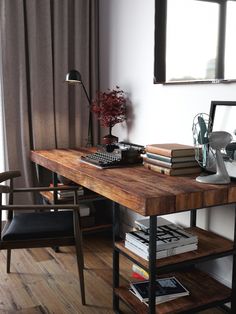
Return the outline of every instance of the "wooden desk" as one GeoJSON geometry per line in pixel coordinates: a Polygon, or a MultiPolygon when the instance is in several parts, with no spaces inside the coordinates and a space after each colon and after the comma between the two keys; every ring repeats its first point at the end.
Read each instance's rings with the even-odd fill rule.
{"type": "Polygon", "coordinates": [[[215,185],[201,184],[195,181],[195,177],[173,177],[153,172],[146,169],[142,166],[135,166],[123,168],[101,169],[80,162],[80,156],[86,153],[86,149],[82,150],[60,149],[31,151],[31,160],[37,164],[42,166],[54,172],[58,173],[75,182],[132,210],[144,216],[165,214],[186,211],[193,209],[232,203],[236,203],[236,182],[229,185],[215,185]]]}
{"type": "MultiPolygon", "coordinates": [[[[101,169],[80,162],[80,156],[89,152],[85,149],[76,150],[68,149],[55,149],[53,150],[31,151],[31,160],[37,164],[66,177],[79,184],[113,201],[114,203],[114,241],[117,235],[119,207],[118,204],[128,207],[131,210],[144,216],[150,216],[150,243],[149,247],[150,259],[148,264],[135,256],[127,252],[121,244],[115,244],[115,248],[113,258],[113,267],[114,297],[113,302],[115,312],[118,312],[118,298],[122,299],[138,312],[136,303],[136,298],[119,289],[119,254],[121,253],[134,261],[138,260],[138,263],[150,271],[150,305],[148,311],[145,306],[139,303],[140,313],[146,312],[155,313],[155,298],[154,293],[155,285],[156,263],[156,243],[155,239],[157,219],[155,216],[191,210],[191,225],[193,228],[196,224],[196,209],[233,203],[236,203],[236,181],[227,185],[215,185],[203,184],[196,182],[194,177],[172,177],[156,173],[146,169],[142,166],[135,166],[123,168],[101,169]]],[[[186,309],[192,311],[193,308],[200,309],[229,301],[231,296],[231,291],[220,284],[219,286],[209,279],[210,286],[217,286],[216,292],[213,288],[212,294],[206,294],[205,301],[198,304],[194,298],[190,305],[187,301],[186,309]]],[[[196,255],[188,255],[188,263],[192,264],[199,261],[220,257],[235,253],[233,242],[221,238],[223,242],[219,244],[220,248],[213,248],[212,252],[206,253],[212,246],[208,244],[206,252],[200,256],[196,255]]],[[[182,305],[175,306],[173,302],[166,303],[157,307],[159,313],[175,313],[180,309],[182,305]]],[[[177,257],[171,263],[177,265],[183,263],[184,258],[179,262],[177,257]]],[[[214,238],[214,235],[209,233],[209,237],[212,238],[212,243],[216,240],[220,242],[219,238],[214,238]]],[[[163,259],[159,266],[167,266],[170,262],[163,265],[163,259]]],[[[232,294],[235,295],[235,288],[233,284],[232,294]]],[[[235,302],[232,302],[233,311],[235,309],[235,302]]],[[[233,280],[236,281],[235,274],[233,280]]],[[[192,300],[189,296],[187,300],[192,300]]]]}

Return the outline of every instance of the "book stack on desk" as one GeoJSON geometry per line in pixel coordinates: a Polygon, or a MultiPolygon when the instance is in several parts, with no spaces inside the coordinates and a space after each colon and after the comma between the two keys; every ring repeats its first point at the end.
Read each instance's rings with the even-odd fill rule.
{"type": "MultiPolygon", "coordinates": [[[[164,278],[156,279],[156,288],[155,292],[156,298],[155,297],[156,304],[158,304],[176,299],[180,297],[186,296],[189,295],[189,291],[183,286],[177,278],[173,277],[166,277],[168,278],[164,278]]],[[[140,282],[131,282],[130,285],[130,292],[137,297],[140,301],[146,303],[144,304],[148,305],[148,301],[149,281],[142,281],[140,282]]]]}
{"type": "MultiPolygon", "coordinates": [[[[195,250],[198,248],[198,237],[188,232],[181,227],[159,216],[157,224],[156,243],[156,259],[159,259],[195,250]]],[[[126,233],[125,238],[125,247],[137,255],[141,257],[146,260],[149,260],[149,218],[144,218],[146,219],[137,220],[136,224],[139,229],[126,233]]]]}
{"type": "Polygon", "coordinates": [[[172,176],[178,175],[191,174],[198,174],[201,172],[201,168],[195,159],[195,150],[193,146],[186,145],[182,144],[172,143],[166,144],[151,144],[146,146],[146,153],[143,157],[143,163],[146,168],[154,171],[172,176]]]}

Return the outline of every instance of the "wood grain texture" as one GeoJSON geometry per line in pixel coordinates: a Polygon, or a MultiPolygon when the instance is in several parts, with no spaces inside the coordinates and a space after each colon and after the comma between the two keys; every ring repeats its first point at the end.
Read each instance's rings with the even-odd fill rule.
{"type": "Polygon", "coordinates": [[[141,166],[134,166],[121,168],[105,169],[100,169],[80,162],[80,157],[90,151],[83,148],[79,150],[65,149],[56,149],[52,150],[48,150],[32,151],[30,157],[32,161],[52,171],[56,172],[89,189],[137,212],[144,216],[155,215],[160,215],[207,207],[214,206],[236,202],[236,181],[226,185],[213,185],[200,183],[196,182],[195,177],[191,176],[172,177],[165,175],[156,173],[141,166]]]}
{"type": "MultiPolygon", "coordinates": [[[[5,269],[6,257],[6,252],[0,252],[0,313],[3,314],[72,314],[110,314],[114,313],[112,309],[112,241],[111,236],[100,233],[84,237],[85,273],[85,279],[87,306],[82,306],[80,300],[79,280],[77,271],[75,251],[73,247],[61,248],[60,253],[56,253],[51,249],[42,248],[22,250],[14,250],[12,253],[12,274],[7,274],[5,269]]],[[[125,258],[121,256],[120,260],[121,280],[121,285],[127,285],[127,281],[123,278],[131,279],[131,269],[132,263],[125,258]]],[[[121,302],[121,309],[124,314],[129,314],[134,313],[121,302]]],[[[207,312],[201,314],[213,314],[220,313],[215,308],[207,312]]]]}

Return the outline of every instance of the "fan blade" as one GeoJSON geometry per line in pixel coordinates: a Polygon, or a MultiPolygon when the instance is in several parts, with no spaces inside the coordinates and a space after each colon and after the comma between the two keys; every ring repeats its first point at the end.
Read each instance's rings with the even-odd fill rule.
{"type": "Polygon", "coordinates": [[[198,116],[198,121],[200,129],[199,135],[198,136],[198,140],[199,144],[204,144],[208,143],[208,132],[206,124],[204,120],[201,116],[198,116]]]}

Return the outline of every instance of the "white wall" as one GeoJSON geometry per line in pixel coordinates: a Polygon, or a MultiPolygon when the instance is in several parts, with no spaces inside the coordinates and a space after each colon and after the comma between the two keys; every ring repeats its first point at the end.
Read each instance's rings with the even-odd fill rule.
{"type": "MultiPolygon", "coordinates": [[[[145,145],[149,143],[174,142],[192,144],[192,133],[191,129],[193,118],[199,112],[209,113],[210,104],[211,100],[236,100],[236,84],[200,84],[178,85],[153,85],[154,43],[154,0],[100,0],[100,65],[101,89],[113,88],[117,85],[127,93],[130,101],[129,112],[130,112],[128,122],[114,127],[113,133],[119,136],[119,140],[126,140],[145,145]]],[[[211,229],[230,238],[233,238],[233,210],[231,205],[226,208],[212,209],[207,215],[205,209],[200,212],[200,225],[211,229]]],[[[223,272],[220,267],[216,265],[217,272],[216,276],[223,278],[226,282],[230,281],[230,271],[223,272]]],[[[171,218],[183,224],[188,224],[188,214],[181,214],[171,218]]],[[[225,264],[228,268],[229,258],[225,264]]]]}

